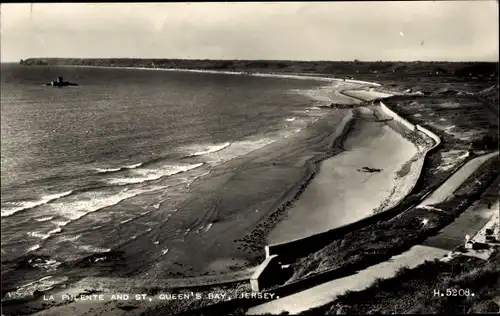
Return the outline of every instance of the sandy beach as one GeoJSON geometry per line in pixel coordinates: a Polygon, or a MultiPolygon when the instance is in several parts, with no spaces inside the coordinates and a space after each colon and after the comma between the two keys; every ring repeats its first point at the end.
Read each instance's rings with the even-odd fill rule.
{"type": "Polygon", "coordinates": [[[304,237],[351,223],[373,214],[375,210],[380,211],[387,209],[409,192],[418,175],[418,168],[413,168],[412,172],[402,177],[398,177],[397,173],[405,163],[409,161],[419,152],[414,145],[383,122],[379,122],[374,115],[375,108],[362,107],[356,109],[356,121],[346,139],[343,145],[344,151],[337,155],[322,162],[319,173],[308,186],[297,202],[288,210],[286,219],[280,222],[268,237],[270,243],[284,242],[295,239],[304,237]],[[380,169],[379,171],[367,172],[364,167],[380,169]]]}
{"type": "MultiPolygon", "coordinates": [[[[137,288],[156,279],[167,279],[172,282],[169,286],[182,286],[182,279],[188,277],[213,276],[215,281],[226,279],[228,275],[250,275],[252,270],[264,257],[264,246],[267,242],[284,241],[302,237],[353,222],[389,207],[405,196],[416,179],[418,164],[402,177],[396,177],[397,172],[418,153],[418,149],[375,115],[376,107],[362,107],[354,109],[333,108],[314,123],[295,133],[216,167],[208,174],[197,179],[191,186],[194,192],[204,191],[204,195],[186,195],[180,200],[173,194],[167,202],[159,206],[159,211],[175,208],[175,212],[170,214],[169,220],[132,240],[116,251],[120,254],[119,260],[124,264],[110,273],[108,281],[104,280],[100,284],[101,289],[111,288],[123,276],[137,288]],[[164,250],[160,258],[148,264],[140,260],[142,254],[159,247],[164,250]],[[289,205],[290,200],[296,200],[293,206],[285,210],[285,219],[278,218],[273,215],[282,205],[289,205]],[[304,183],[319,171],[297,200],[297,195],[304,183]],[[345,137],[340,149],[331,147],[340,136],[345,137]],[[193,209],[205,209],[203,213],[194,213],[193,209]],[[378,170],[366,172],[365,167],[378,170]]],[[[287,78],[319,80],[332,82],[332,86],[326,88],[328,102],[355,105],[361,103],[360,97],[352,98],[341,93],[345,89],[362,89],[367,83],[345,82],[328,78],[282,75],[264,75],[287,78]]],[[[61,315],[71,306],[85,309],[86,304],[65,302],[61,315]]],[[[73,309],[72,314],[80,314],[77,309],[73,309]]],[[[104,305],[115,303],[105,300],[104,305]]]]}

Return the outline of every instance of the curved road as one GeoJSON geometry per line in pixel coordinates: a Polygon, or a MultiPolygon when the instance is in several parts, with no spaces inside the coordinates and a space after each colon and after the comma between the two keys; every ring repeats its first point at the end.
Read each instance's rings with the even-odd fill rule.
{"type": "MultiPolygon", "coordinates": [[[[428,246],[416,245],[409,250],[399,255],[393,257],[388,261],[374,265],[353,275],[327,282],[298,293],[281,298],[253,307],[248,310],[247,315],[256,315],[268,313],[277,314],[287,310],[290,314],[296,314],[309,309],[321,306],[333,301],[338,296],[349,290],[361,290],[367,288],[378,278],[388,278],[393,277],[398,270],[405,265],[411,268],[419,265],[428,260],[440,258],[448,254],[450,251],[428,246]]],[[[498,154],[498,151],[493,153],[487,154],[473,159],[468,162],[449,178],[435,191],[424,199],[419,206],[426,206],[443,201],[453,194],[457,187],[464,181],[480,166],[489,159],[498,154]]],[[[458,224],[456,221],[445,228],[458,224]]],[[[477,231],[482,227],[474,227],[477,231]]]]}

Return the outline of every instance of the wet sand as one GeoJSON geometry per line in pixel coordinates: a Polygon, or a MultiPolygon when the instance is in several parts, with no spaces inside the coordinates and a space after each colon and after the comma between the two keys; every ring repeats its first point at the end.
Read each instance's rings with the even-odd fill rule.
{"type": "Polygon", "coordinates": [[[332,229],[360,220],[374,213],[388,209],[409,193],[418,176],[418,160],[413,163],[416,168],[412,168],[411,172],[402,177],[397,176],[398,171],[417,154],[418,150],[413,144],[383,122],[379,122],[374,115],[375,108],[364,107],[356,109],[355,123],[347,136],[343,145],[344,151],[322,162],[319,172],[307,187],[300,197],[287,212],[287,217],[277,225],[267,238],[270,243],[284,242],[332,229]],[[363,167],[376,168],[381,171],[369,172],[363,171],[363,167]]]}
{"type": "MultiPolygon", "coordinates": [[[[127,303],[109,300],[82,302],[61,301],[61,295],[66,292],[85,293],[84,289],[113,291],[113,284],[134,287],[121,293],[144,293],[145,288],[182,286],[189,276],[196,283],[199,276],[213,275],[210,282],[226,281],[227,274],[250,277],[253,268],[265,256],[263,244],[250,248],[241,239],[253,232],[258,225],[267,225],[267,218],[282,204],[293,197],[303,183],[316,170],[312,158],[331,156],[334,152],[332,146],[351,111],[346,109],[332,109],[328,114],[300,132],[216,167],[210,174],[195,181],[191,186],[193,193],[177,205],[177,209],[168,220],[116,250],[123,253],[105,278],[89,278],[75,284],[68,280],[61,280],[55,283],[67,283],[68,287],[61,290],[54,288],[55,302],[42,307],[41,305],[48,302],[41,299],[31,301],[25,308],[43,309],[38,315],[78,315],[100,311],[105,315],[121,315],[127,312],[116,307],[127,303]],[[158,249],[168,249],[165,253],[151,262],[144,262],[145,253],[154,252],[158,249]],[[167,279],[169,284],[158,284],[154,282],[167,279]],[[122,277],[128,282],[121,282],[122,277]],[[202,189],[205,194],[199,194],[202,189]]],[[[46,284],[50,279],[31,289],[47,290],[46,284]]],[[[158,213],[171,206],[166,203],[159,207],[158,213]]],[[[96,266],[110,264],[105,262],[96,262],[96,266]]],[[[141,305],[152,307],[154,302],[141,305]]],[[[79,269],[75,267],[75,275],[79,269]]]]}
{"type": "MultiPolygon", "coordinates": [[[[117,250],[125,252],[121,260],[127,263],[113,276],[123,276],[145,278],[195,277],[210,274],[221,274],[241,270],[257,265],[264,254],[263,245],[250,246],[240,240],[252,232],[260,222],[265,221],[270,214],[289,197],[290,193],[296,191],[314,169],[308,161],[314,156],[329,155],[333,154],[331,146],[335,137],[338,126],[349,110],[340,110],[334,109],[324,117],[300,132],[218,166],[205,177],[200,178],[191,185],[191,190],[185,199],[176,205],[177,211],[170,216],[169,220],[148,232],[127,243],[123,248],[117,250]],[[140,260],[144,252],[158,247],[167,251],[151,263],[140,260]]],[[[159,207],[159,212],[167,212],[170,205],[165,204],[159,207]]]]}
{"type": "MultiPolygon", "coordinates": [[[[169,279],[175,287],[175,278],[196,277],[240,273],[259,264],[264,254],[263,244],[258,243],[259,238],[265,243],[265,236],[251,234],[260,226],[272,226],[268,219],[277,208],[294,197],[308,178],[318,170],[313,161],[327,158],[337,153],[333,145],[346,119],[353,111],[346,109],[332,109],[329,113],[300,132],[218,166],[207,175],[200,178],[191,185],[192,194],[188,193],[182,200],[170,201],[159,206],[158,213],[169,213],[168,220],[114,250],[120,253],[118,266],[109,271],[109,284],[101,284],[104,288],[123,277],[130,278],[139,286],[155,279],[169,279]],[[150,262],[144,262],[143,257],[154,257],[150,262]],[[161,254],[155,257],[149,254],[158,253],[160,248],[161,254]],[[250,235],[250,243],[242,239],[250,235]],[[170,211],[175,204],[176,212],[170,211]]],[[[378,121],[371,108],[356,109],[355,125],[346,136],[343,147],[345,151],[325,161],[316,176],[297,201],[296,206],[288,210],[289,217],[278,224],[270,234],[269,239],[287,240],[343,225],[370,215],[393,195],[402,197],[406,194],[395,194],[395,173],[416,154],[417,150],[412,144],[384,123],[378,121]],[[370,173],[356,170],[364,167],[381,168],[380,172],[370,173]],[[314,215],[310,217],[312,205],[314,209],[314,215]]],[[[335,89],[332,93],[332,100],[340,94],[335,89]]],[[[350,99],[350,104],[358,104],[359,100],[350,99]]]]}

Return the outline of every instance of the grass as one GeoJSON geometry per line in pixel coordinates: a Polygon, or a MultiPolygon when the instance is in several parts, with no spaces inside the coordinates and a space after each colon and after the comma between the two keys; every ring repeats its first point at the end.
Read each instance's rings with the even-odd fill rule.
{"type": "Polygon", "coordinates": [[[390,314],[394,313],[429,314],[450,314],[500,312],[500,308],[493,300],[500,296],[500,254],[498,250],[487,263],[479,258],[460,256],[455,258],[448,262],[428,261],[412,269],[402,267],[393,278],[378,281],[365,290],[354,292],[347,292],[329,304],[301,313],[305,315],[333,315],[342,313],[357,314],[390,314]],[[434,291],[445,294],[445,296],[441,296],[434,291]]]}
{"type": "Polygon", "coordinates": [[[447,212],[413,209],[396,220],[378,223],[373,225],[345,235],[342,239],[336,240],[318,251],[299,259],[293,264],[294,273],[289,282],[299,280],[305,277],[333,269],[345,269],[350,267],[354,270],[378,263],[387,260],[393,255],[400,253],[418,243],[435,234],[438,230],[452,222],[461,212],[478,199],[488,185],[497,177],[500,164],[497,159],[492,159],[476,170],[471,177],[458,188],[456,197],[443,203],[439,203],[436,207],[447,212]],[[425,217],[428,221],[427,225],[422,226],[422,221],[425,217]],[[478,179],[480,183],[474,180],[478,179]]]}

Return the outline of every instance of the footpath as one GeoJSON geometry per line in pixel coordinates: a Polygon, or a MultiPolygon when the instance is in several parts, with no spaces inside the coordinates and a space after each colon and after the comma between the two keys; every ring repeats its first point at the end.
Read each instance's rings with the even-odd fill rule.
{"type": "MultiPolygon", "coordinates": [[[[332,302],[338,296],[349,290],[354,291],[362,290],[370,286],[378,278],[392,278],[401,267],[413,268],[427,261],[442,258],[449,255],[451,249],[447,247],[435,247],[427,244],[431,237],[419,245],[414,246],[406,252],[396,256],[385,262],[374,265],[353,275],[330,281],[303,291],[259,305],[253,307],[248,310],[247,315],[259,315],[267,313],[278,314],[284,311],[295,314],[332,302]]],[[[423,207],[443,201],[453,194],[457,187],[485,162],[496,155],[499,151],[475,158],[468,162],[431,194],[426,197],[417,207],[423,207]]],[[[469,208],[456,220],[441,231],[438,236],[445,234],[451,231],[462,231],[464,222],[470,215],[471,208],[469,208]]],[[[473,235],[482,229],[485,223],[484,221],[475,221],[467,230],[473,235]]],[[[460,243],[464,242],[463,238],[460,243]]]]}

